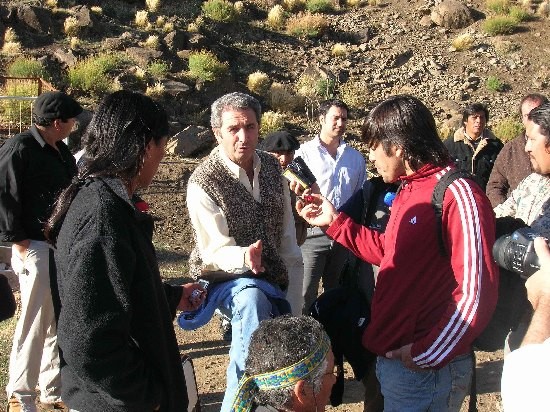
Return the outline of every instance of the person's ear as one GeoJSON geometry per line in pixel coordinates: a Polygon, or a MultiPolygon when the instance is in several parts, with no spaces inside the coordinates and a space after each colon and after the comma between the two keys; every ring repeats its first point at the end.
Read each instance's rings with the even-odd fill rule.
{"type": "Polygon", "coordinates": [[[395,146],[394,148],[394,152],[395,156],[399,158],[403,158],[403,149],[399,146],[395,146]]]}
{"type": "Polygon", "coordinates": [[[294,389],[294,395],[295,399],[298,403],[302,405],[306,405],[310,403],[314,395],[313,386],[304,380],[300,380],[295,384],[294,389]]]}
{"type": "Polygon", "coordinates": [[[319,121],[321,125],[323,125],[325,121],[325,116],[323,115],[319,115],[319,121]]]}
{"type": "Polygon", "coordinates": [[[213,132],[217,143],[220,144],[221,144],[221,139],[222,141],[220,130],[219,128],[213,128],[213,132]]]}

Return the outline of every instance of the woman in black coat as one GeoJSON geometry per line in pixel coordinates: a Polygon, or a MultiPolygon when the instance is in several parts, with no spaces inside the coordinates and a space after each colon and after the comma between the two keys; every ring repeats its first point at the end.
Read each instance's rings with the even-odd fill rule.
{"type": "Polygon", "coordinates": [[[199,285],[170,286],[161,280],[152,240],[153,223],[150,216],[137,210],[131,200],[135,190],[149,185],[164,154],[168,126],[166,113],[148,97],[130,91],[118,91],[106,97],[100,105],[87,129],[86,161],[78,176],[60,196],[53,214],[45,226],[50,241],[56,245],[57,280],[61,305],[57,329],[62,363],[62,399],[72,409],[79,411],[185,411],[188,403],[178,347],[172,321],[177,309],[194,310],[204,297],[190,298],[199,285]]]}

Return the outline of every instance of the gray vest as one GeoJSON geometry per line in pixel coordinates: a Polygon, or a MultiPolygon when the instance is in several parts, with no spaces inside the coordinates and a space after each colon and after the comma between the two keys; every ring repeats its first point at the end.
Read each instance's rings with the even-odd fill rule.
{"type": "MultiPolygon", "coordinates": [[[[229,236],[234,238],[238,246],[245,247],[261,239],[263,243],[262,261],[265,271],[262,277],[285,290],[288,285],[288,275],[286,267],[279,254],[283,229],[284,198],[283,183],[280,166],[277,160],[269,154],[261,151],[256,151],[261,161],[259,176],[260,194],[260,202],[256,201],[253,197],[225,165],[219,154],[219,150],[215,149],[204,162],[197,167],[188,181],[202,188],[207,194],[224,212],[229,229],[229,236]]],[[[189,260],[191,276],[198,278],[203,267],[199,249],[195,246],[189,260]]]]}

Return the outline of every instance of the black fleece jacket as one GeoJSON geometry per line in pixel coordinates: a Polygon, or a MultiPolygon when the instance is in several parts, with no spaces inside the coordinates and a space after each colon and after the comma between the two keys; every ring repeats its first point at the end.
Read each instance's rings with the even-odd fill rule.
{"type": "Polygon", "coordinates": [[[62,398],[69,407],[81,411],[151,411],[160,404],[160,412],[168,411],[179,412],[187,409],[187,400],[178,347],[172,321],[182,293],[182,287],[173,287],[162,283],[151,238],[153,225],[149,216],[136,210],[102,180],[87,181],[74,199],[67,214],[58,237],[55,255],[58,271],[58,281],[61,309],[58,324],[58,342],[62,358],[62,398]]]}

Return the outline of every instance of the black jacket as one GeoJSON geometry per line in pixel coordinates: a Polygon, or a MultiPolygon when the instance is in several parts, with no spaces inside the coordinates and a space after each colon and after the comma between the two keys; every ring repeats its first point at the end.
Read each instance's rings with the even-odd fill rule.
{"type": "Polygon", "coordinates": [[[178,347],[172,321],[182,293],[181,287],[172,287],[162,283],[151,238],[153,225],[150,216],[137,211],[105,181],[88,181],[73,200],[59,233],[55,255],[58,271],[58,281],[61,309],[58,324],[58,342],[62,359],[61,375],[63,401],[71,408],[82,411],[151,411],[159,404],[161,412],[186,410],[187,400],[178,347]]]}
{"type": "Polygon", "coordinates": [[[473,174],[481,188],[485,191],[489,178],[497,156],[504,144],[488,130],[484,130],[484,137],[475,150],[471,144],[464,136],[463,126],[456,131],[454,135],[446,139],[444,143],[451,155],[453,160],[458,168],[465,170],[473,174]]]}

